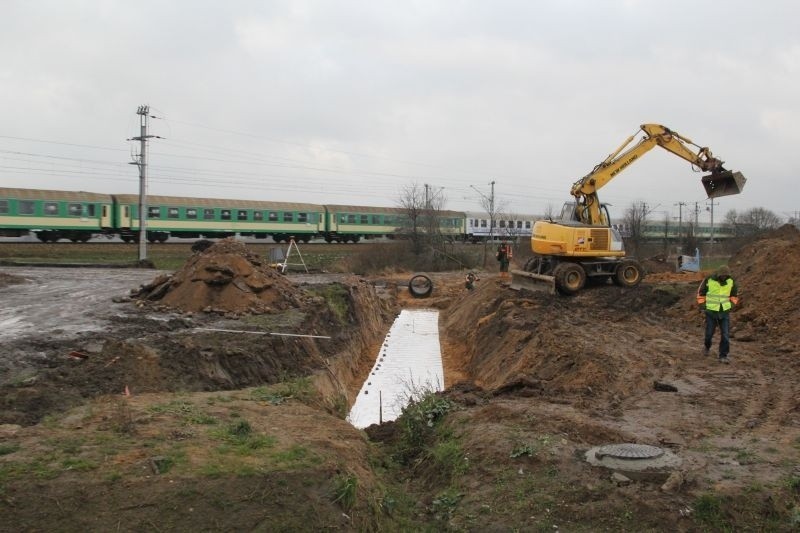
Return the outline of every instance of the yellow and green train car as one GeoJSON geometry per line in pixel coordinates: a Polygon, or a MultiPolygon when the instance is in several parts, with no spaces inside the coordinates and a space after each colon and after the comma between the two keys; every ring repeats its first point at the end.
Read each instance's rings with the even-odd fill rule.
{"type": "Polygon", "coordinates": [[[31,230],[42,242],[53,242],[65,238],[77,242],[86,242],[96,233],[114,233],[114,226],[112,216],[114,201],[112,195],[78,191],[32,190],[28,189],[0,188],[0,235],[14,237],[27,235],[31,230]]]}
{"type": "MultiPolygon", "coordinates": [[[[407,209],[402,208],[337,205],[165,196],[151,195],[146,198],[146,216],[147,239],[151,242],[165,242],[170,236],[186,238],[221,238],[236,235],[258,238],[270,237],[277,242],[286,242],[291,238],[306,242],[320,236],[328,242],[357,242],[363,239],[405,237],[411,230],[407,209]]],[[[86,242],[95,234],[118,235],[126,242],[138,241],[140,228],[139,196],[132,194],[103,194],[79,191],[58,191],[0,188],[0,236],[22,237],[32,231],[44,242],[52,242],[65,238],[78,242],[86,242]]],[[[466,225],[466,214],[454,211],[437,211],[438,232],[454,241],[463,238],[466,225]]]]}
{"type": "MultiPolygon", "coordinates": [[[[272,237],[276,242],[287,241],[291,237],[305,242],[322,233],[324,225],[324,206],[314,204],[222,199],[174,197],[168,196],[147,196],[147,220],[148,239],[152,242],[164,242],[170,236],[190,238],[217,238],[235,235],[258,238],[272,237]]],[[[139,195],[115,195],[115,225],[122,239],[128,242],[138,238],[139,227],[139,195]]]]}
{"type": "MultiPolygon", "coordinates": [[[[361,238],[370,239],[384,237],[392,238],[405,236],[409,233],[411,224],[406,209],[402,208],[338,205],[325,205],[326,217],[324,236],[327,242],[358,242],[361,238]]],[[[456,240],[461,239],[463,234],[465,221],[465,213],[452,211],[437,211],[439,232],[449,238],[456,240]]]]}

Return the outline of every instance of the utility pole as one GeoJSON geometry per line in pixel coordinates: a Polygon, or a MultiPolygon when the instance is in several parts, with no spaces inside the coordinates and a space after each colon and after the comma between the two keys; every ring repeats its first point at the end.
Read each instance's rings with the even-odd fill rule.
{"type": "Polygon", "coordinates": [[[686,205],[686,203],[684,202],[679,202],[676,204],[679,208],[679,228],[678,235],[679,245],[682,238],[682,207],[686,205]]]}
{"type": "Polygon", "coordinates": [[[486,267],[487,263],[487,243],[493,240],[493,236],[495,221],[495,198],[494,187],[496,182],[494,180],[490,182],[491,190],[490,196],[488,197],[475,187],[471,185],[469,186],[473,189],[482,197],[482,206],[487,210],[489,217],[489,236],[488,240],[484,241],[483,260],[483,266],[486,267]]]}
{"type": "Polygon", "coordinates": [[[495,202],[495,198],[494,187],[496,182],[494,180],[490,182],[491,188],[491,192],[489,201],[490,209],[490,241],[493,240],[493,233],[495,225],[495,208],[494,210],[495,202]]]}
{"type": "Polygon", "coordinates": [[[713,251],[714,237],[714,205],[719,202],[714,202],[714,199],[711,199],[710,216],[710,236],[709,253],[709,257],[711,257],[713,251]]]}
{"type": "Polygon", "coordinates": [[[147,156],[146,151],[148,138],[157,137],[148,134],[149,105],[138,106],[137,113],[140,117],[140,136],[131,138],[130,140],[140,140],[140,152],[138,162],[130,163],[138,165],[140,182],[138,211],[139,219],[139,239],[138,258],[139,262],[147,260],[147,248],[146,244],[147,240],[147,202],[146,198],[147,190],[146,186],[147,172],[147,156]]]}

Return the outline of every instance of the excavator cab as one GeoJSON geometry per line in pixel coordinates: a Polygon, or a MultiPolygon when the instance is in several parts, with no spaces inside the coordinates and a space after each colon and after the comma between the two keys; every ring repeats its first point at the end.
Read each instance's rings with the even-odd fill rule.
{"type": "Polygon", "coordinates": [[[701,180],[709,199],[730,195],[739,194],[744,186],[746,179],[741,172],[735,172],[726,170],[720,169],[702,177],[701,180]]]}

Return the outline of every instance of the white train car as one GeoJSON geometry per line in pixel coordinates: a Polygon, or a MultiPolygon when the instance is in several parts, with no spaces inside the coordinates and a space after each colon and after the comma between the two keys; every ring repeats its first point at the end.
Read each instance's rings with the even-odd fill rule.
{"type": "Polygon", "coordinates": [[[505,213],[496,215],[493,226],[491,225],[488,214],[484,212],[467,212],[465,240],[475,243],[490,239],[517,241],[527,240],[531,238],[534,221],[542,217],[533,215],[515,214],[509,214],[505,213]]]}

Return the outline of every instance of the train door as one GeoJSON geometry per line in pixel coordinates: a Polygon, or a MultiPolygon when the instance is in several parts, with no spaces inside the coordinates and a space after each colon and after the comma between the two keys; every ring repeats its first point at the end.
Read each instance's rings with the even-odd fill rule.
{"type": "Polygon", "coordinates": [[[119,212],[119,228],[132,228],[132,209],[130,204],[125,204],[121,203],[118,204],[119,212]]]}
{"type": "Polygon", "coordinates": [[[101,212],[100,227],[104,229],[112,227],[112,215],[111,211],[112,207],[111,204],[101,204],[101,212]]]}

